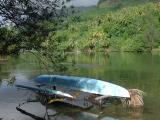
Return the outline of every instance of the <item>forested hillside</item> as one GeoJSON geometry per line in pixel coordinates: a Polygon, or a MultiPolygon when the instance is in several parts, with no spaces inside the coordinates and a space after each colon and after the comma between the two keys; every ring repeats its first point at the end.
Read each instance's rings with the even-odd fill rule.
{"type": "Polygon", "coordinates": [[[99,0],[98,5],[97,6],[101,8],[104,7],[108,7],[116,9],[117,8],[121,8],[127,6],[132,6],[136,5],[143,4],[150,2],[157,2],[160,0],[99,0]]]}
{"type": "MultiPolygon", "coordinates": [[[[49,38],[40,37],[39,35],[33,36],[33,41],[36,39],[42,41],[39,46],[47,48],[47,51],[50,47],[56,48],[50,43],[56,43],[56,46],[58,49],[68,51],[111,51],[151,51],[155,48],[160,48],[160,3],[155,0],[144,2],[144,0],[128,0],[112,0],[112,4],[110,0],[101,0],[98,5],[100,6],[104,3],[111,5],[119,3],[123,4],[123,7],[116,9],[105,7],[99,8],[101,7],[91,7],[67,18],[56,28],[56,31],[49,33],[49,38]]],[[[1,41],[0,48],[0,53],[4,53],[4,48],[7,48],[5,53],[10,54],[20,50],[20,46],[24,46],[24,42],[22,44],[18,41],[24,41],[24,39],[14,28],[8,28],[10,29],[4,28],[0,29],[1,38],[6,41],[1,41]]],[[[49,22],[44,22],[45,24],[43,25],[44,29],[48,29],[54,25],[49,22]]],[[[37,42],[33,42],[33,46],[37,47],[37,42]]],[[[27,49],[27,50],[31,48],[31,44],[27,49]]],[[[29,39],[26,36],[25,39],[29,39]]],[[[32,37],[28,37],[31,39],[32,37]]]]}
{"type": "Polygon", "coordinates": [[[148,2],[148,3],[136,5],[137,6],[127,6],[121,9],[114,11],[102,8],[103,9],[96,10],[93,8],[89,11],[85,13],[79,15],[81,16],[74,16],[69,18],[69,22],[66,22],[63,26],[56,34],[54,39],[56,39],[64,41],[62,45],[62,47],[67,47],[70,51],[77,50],[81,50],[79,51],[88,50],[86,51],[91,50],[102,51],[106,50],[117,51],[152,51],[153,48],[159,48],[160,46],[160,5],[158,2],[154,3],[152,2],[148,2]],[[94,10],[99,12],[93,12],[94,10]]]}

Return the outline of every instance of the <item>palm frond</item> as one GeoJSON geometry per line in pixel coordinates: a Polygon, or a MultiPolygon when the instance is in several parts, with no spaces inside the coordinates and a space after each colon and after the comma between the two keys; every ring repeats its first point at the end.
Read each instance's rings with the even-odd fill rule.
{"type": "Polygon", "coordinates": [[[120,98],[123,105],[126,106],[134,108],[143,107],[144,105],[143,96],[144,98],[145,93],[142,91],[138,89],[130,89],[128,90],[130,94],[130,98],[129,99],[127,98],[120,98]]]}

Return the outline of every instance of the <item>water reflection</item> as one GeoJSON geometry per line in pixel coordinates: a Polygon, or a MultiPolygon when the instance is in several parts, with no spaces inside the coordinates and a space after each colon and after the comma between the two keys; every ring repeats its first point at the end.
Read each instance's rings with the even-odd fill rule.
{"type": "Polygon", "coordinates": [[[100,120],[120,120],[112,117],[111,117],[105,117],[100,120]]]}
{"type": "MultiPolygon", "coordinates": [[[[97,108],[92,108],[91,110],[83,111],[78,111],[74,108],[69,107],[70,112],[64,112],[69,111],[66,107],[62,106],[50,106],[51,110],[55,110],[61,112],[60,116],[56,119],[63,120],[61,119],[76,120],[90,120],[88,119],[97,120],[149,120],[153,119],[157,120],[160,119],[160,113],[159,115],[160,107],[160,86],[160,73],[159,75],[160,67],[160,57],[159,53],[151,54],[146,53],[142,54],[128,53],[109,53],[109,57],[102,53],[89,55],[87,54],[80,54],[76,55],[72,54],[68,59],[70,63],[73,59],[76,63],[75,66],[71,66],[67,72],[63,73],[59,73],[57,74],[71,75],[95,78],[104,80],[123,86],[127,88],[135,88],[140,89],[146,92],[147,94],[144,99],[145,101],[144,109],[127,109],[120,106],[115,106],[113,105],[101,110],[97,108]]],[[[32,94],[25,91],[18,90],[12,85],[17,84],[35,84],[31,81],[37,76],[41,74],[55,74],[53,73],[47,73],[43,71],[37,61],[28,55],[23,55],[18,58],[9,57],[7,62],[0,63],[0,118],[4,118],[4,120],[10,120],[14,119],[21,120],[32,120],[31,118],[23,115],[16,111],[16,106],[22,101],[28,98],[32,94]],[[16,81],[12,82],[8,87],[6,79],[9,79],[11,75],[15,75],[16,81]]],[[[33,104],[25,106],[25,110],[26,109],[39,116],[43,116],[45,113],[45,107],[39,104],[33,104]]]]}
{"type": "Polygon", "coordinates": [[[101,116],[102,120],[105,119],[103,120],[107,119],[107,120],[111,118],[114,120],[135,120],[133,119],[138,120],[142,120],[143,116],[143,108],[134,109],[132,108],[127,108],[120,106],[113,106],[110,108],[108,108],[104,110],[102,115],[101,116]],[[109,116],[111,117],[106,117],[109,116]]]}
{"type": "MultiPolygon", "coordinates": [[[[98,108],[96,108],[96,111],[91,110],[78,110],[71,107],[73,106],[70,106],[70,110],[66,109],[66,106],[64,105],[60,107],[62,108],[58,108],[58,105],[55,112],[55,106],[50,105],[48,110],[50,110],[50,112],[46,113],[50,116],[48,117],[41,117],[46,114],[44,113],[38,114],[39,116],[34,115],[34,112],[30,113],[29,112],[26,114],[26,110],[25,113],[25,114],[29,116],[35,119],[35,120],[40,119],[48,120],[53,119],[60,120],[64,120],[65,117],[65,120],[142,120],[143,118],[143,110],[141,109],[126,109],[121,107],[121,109],[122,111],[116,109],[120,109],[120,108],[112,109],[112,113],[109,109],[107,112],[105,108],[105,111],[104,109],[102,110],[98,108]]],[[[30,112],[33,111],[32,109],[30,112]]],[[[34,106],[33,103],[32,106],[34,106]]],[[[24,107],[25,109],[27,108],[25,107],[24,107]]]]}

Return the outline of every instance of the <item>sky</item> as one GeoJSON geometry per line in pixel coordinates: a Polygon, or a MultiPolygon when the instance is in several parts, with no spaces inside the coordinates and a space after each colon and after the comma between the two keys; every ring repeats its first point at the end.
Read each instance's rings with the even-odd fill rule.
{"type": "Polygon", "coordinates": [[[79,6],[77,7],[82,6],[86,6],[84,7],[88,6],[92,6],[97,4],[99,0],[73,0],[69,3],[68,4],[68,5],[79,6]]]}

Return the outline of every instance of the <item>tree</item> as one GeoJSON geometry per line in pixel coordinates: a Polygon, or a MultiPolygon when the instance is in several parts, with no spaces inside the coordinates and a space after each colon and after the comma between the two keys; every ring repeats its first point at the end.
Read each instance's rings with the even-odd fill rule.
{"type": "Polygon", "coordinates": [[[16,54],[17,54],[20,49],[19,42],[20,42],[20,38],[19,38],[16,33],[13,29],[5,28],[7,27],[3,27],[1,28],[0,29],[0,37],[1,35],[0,40],[0,55],[4,55],[13,53],[16,54]]]}
{"type": "MultiPolygon", "coordinates": [[[[57,29],[59,24],[62,23],[65,18],[68,14],[67,12],[67,8],[65,5],[65,1],[63,0],[0,0],[0,15],[3,19],[2,24],[5,25],[3,24],[9,23],[10,29],[14,29],[16,34],[16,37],[11,35],[9,36],[10,40],[7,36],[5,39],[1,39],[1,42],[8,43],[5,41],[9,41],[10,45],[15,44],[16,48],[20,48],[16,50],[16,54],[17,53],[21,50],[27,50],[33,53],[34,50],[34,55],[38,56],[45,56],[44,58],[50,55],[50,52],[59,53],[59,57],[59,58],[55,57],[56,54],[52,54],[52,58],[51,62],[54,64],[59,63],[64,60],[64,55],[60,53],[65,51],[64,50],[57,47],[56,48],[48,49],[49,46],[46,46],[43,44],[48,43],[53,43],[50,47],[51,48],[51,46],[57,45],[57,40],[50,39],[52,35],[53,36],[57,29]],[[36,55],[37,53],[41,55],[36,55]],[[12,23],[12,27],[11,25],[10,23],[12,23]],[[53,63],[53,61],[57,61],[55,62],[53,63]],[[16,39],[19,38],[21,39],[16,39]]],[[[14,52],[8,52],[8,47],[1,45],[1,48],[6,49],[6,50],[7,51],[2,53],[9,54],[15,54],[15,49],[14,52]]],[[[42,61],[41,57],[37,57],[41,60],[42,61]]],[[[70,0],[66,0],[67,3],[70,0]]],[[[4,33],[4,37],[5,35],[7,33],[4,33]]],[[[45,59],[43,62],[44,63],[45,59]]]]}
{"type": "Polygon", "coordinates": [[[152,10],[151,11],[149,7],[145,10],[147,11],[147,15],[145,16],[143,21],[144,21],[143,29],[144,29],[142,38],[144,41],[146,49],[147,49],[151,52],[154,48],[157,48],[160,42],[160,30],[158,26],[159,26],[159,22],[160,22],[158,17],[156,16],[160,13],[158,12],[156,12],[152,10]]]}
{"type": "Polygon", "coordinates": [[[17,26],[31,26],[36,29],[38,27],[38,23],[42,21],[53,21],[59,20],[62,16],[66,15],[64,13],[64,9],[66,8],[64,4],[65,2],[62,0],[0,0],[0,16],[1,14],[2,18],[3,16],[5,21],[9,21],[13,23],[17,26]]]}
{"type": "MultiPolygon", "coordinates": [[[[4,18],[3,23],[10,22],[14,24],[16,28],[18,28],[20,33],[23,35],[27,36],[27,38],[25,42],[23,39],[23,42],[31,43],[31,49],[37,49],[41,47],[39,46],[45,39],[45,37],[49,35],[50,31],[55,31],[58,23],[64,18],[66,14],[65,10],[66,8],[64,4],[64,1],[60,0],[0,0],[0,16],[2,16],[4,18]],[[38,36],[38,39],[36,39],[34,38],[38,36]]],[[[29,45],[27,43],[27,46],[22,46],[24,47],[22,48],[27,47],[27,50],[29,45]]]]}

